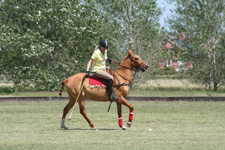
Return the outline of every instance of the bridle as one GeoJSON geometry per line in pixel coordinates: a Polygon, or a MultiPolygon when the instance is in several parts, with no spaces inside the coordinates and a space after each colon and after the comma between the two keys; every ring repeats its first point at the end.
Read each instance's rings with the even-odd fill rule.
{"type": "MultiPolygon", "coordinates": [[[[143,62],[144,63],[143,61],[140,63],[136,61],[135,60],[134,56],[129,54],[128,57],[131,61],[131,64],[130,65],[131,67],[128,67],[120,64],[121,63],[118,63],[111,59],[111,61],[119,66],[121,66],[123,68],[128,69],[132,71],[136,71],[135,72],[134,76],[133,76],[131,81],[125,77],[120,74],[117,70],[115,71],[120,77],[129,82],[129,84],[127,83],[120,83],[120,82],[116,75],[114,73],[113,76],[115,77],[119,84],[114,86],[129,86],[131,84],[132,86],[132,81],[133,81],[136,75],[136,73],[140,71],[140,70],[145,68],[146,67],[142,67],[143,62]],[[132,62],[137,64],[138,66],[139,67],[135,67],[135,70],[132,66],[132,62]]],[[[112,70],[111,64],[110,62],[110,67],[112,70]]]]}
{"type": "MultiPolygon", "coordinates": [[[[135,63],[139,65],[138,66],[137,69],[136,67],[134,71],[139,71],[145,67],[142,67],[142,64],[145,62],[143,61],[140,63],[134,60],[135,58],[133,56],[129,55],[130,60],[135,63]],[[134,58],[134,59],[133,60],[133,58],[134,58]]],[[[131,65],[132,65],[132,64],[131,63],[131,65]]]]}
{"type": "MultiPolygon", "coordinates": [[[[133,62],[139,65],[137,66],[139,67],[133,68],[135,67],[129,67],[122,65],[119,63],[118,63],[112,59],[111,60],[111,61],[119,66],[123,67],[121,68],[129,69],[130,70],[139,72],[140,70],[144,68],[143,66],[142,68],[142,64],[145,63],[143,61],[140,63],[134,60],[135,59],[133,55],[132,57],[129,53],[128,58],[130,58],[132,64],[132,62],[133,62]]],[[[129,65],[132,66],[132,65],[133,64],[129,65]]]]}

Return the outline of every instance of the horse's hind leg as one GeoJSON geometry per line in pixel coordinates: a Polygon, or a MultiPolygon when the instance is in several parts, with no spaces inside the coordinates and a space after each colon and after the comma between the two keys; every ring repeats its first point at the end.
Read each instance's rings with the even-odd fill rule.
{"type": "Polygon", "coordinates": [[[91,122],[89,118],[87,117],[85,109],[85,105],[84,98],[80,99],[79,98],[79,102],[78,100],[81,115],[84,117],[89,124],[91,128],[96,129],[97,129],[95,125],[91,122]]]}
{"type": "Polygon", "coordinates": [[[65,125],[65,118],[70,109],[72,108],[75,102],[75,101],[68,92],[69,96],[69,101],[67,105],[65,107],[63,111],[63,113],[61,123],[61,129],[63,129],[68,130],[68,129],[65,125]]]}

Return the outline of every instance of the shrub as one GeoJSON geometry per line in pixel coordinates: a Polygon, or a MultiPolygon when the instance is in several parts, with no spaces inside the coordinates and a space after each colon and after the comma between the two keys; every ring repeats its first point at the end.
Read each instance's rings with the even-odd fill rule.
{"type": "Polygon", "coordinates": [[[0,93],[4,93],[9,94],[14,92],[15,91],[14,87],[10,86],[0,86],[0,93]]]}

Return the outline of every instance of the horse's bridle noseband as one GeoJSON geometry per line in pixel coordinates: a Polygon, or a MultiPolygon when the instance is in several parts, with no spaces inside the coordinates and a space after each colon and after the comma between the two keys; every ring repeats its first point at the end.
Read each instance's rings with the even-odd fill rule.
{"type": "MultiPolygon", "coordinates": [[[[119,66],[121,66],[123,68],[128,69],[132,71],[136,71],[135,72],[133,80],[135,77],[137,72],[141,71],[139,70],[143,70],[145,71],[148,67],[148,65],[147,65],[144,67],[142,67],[143,62],[144,63],[143,61],[140,63],[134,60],[135,58],[129,54],[128,57],[131,61],[131,67],[124,66],[118,63],[113,60],[110,60],[119,66]],[[134,67],[132,67],[132,62],[136,63],[137,65],[138,63],[138,67],[134,69],[134,67]]],[[[114,77],[118,80],[119,84],[115,86],[127,86],[130,84],[124,83],[121,84],[117,77],[116,77],[114,73],[114,77]]],[[[130,83],[132,84],[132,80],[130,81],[125,77],[121,75],[118,71],[114,71],[125,80],[126,80],[130,83]]]]}
{"type": "MultiPolygon", "coordinates": [[[[133,62],[139,65],[138,66],[138,67],[134,69],[134,67],[131,67],[124,66],[119,63],[118,63],[111,59],[111,61],[119,66],[121,66],[123,68],[135,71],[139,71],[143,69],[146,70],[148,67],[148,65],[144,67],[142,67],[142,65],[144,62],[143,61],[140,63],[136,62],[138,61],[133,60],[134,57],[129,54],[128,56],[132,63],[133,62]]],[[[132,66],[132,64],[130,65],[132,66]]]]}
{"type": "MultiPolygon", "coordinates": [[[[138,68],[135,68],[135,71],[139,71],[143,69],[144,69],[144,70],[148,68],[148,65],[147,65],[144,67],[142,67],[142,64],[145,62],[143,61],[140,63],[132,59],[134,58],[135,59],[134,57],[129,54],[129,57],[131,61],[137,64],[138,64],[138,68]]],[[[132,70],[134,69],[132,68],[131,66],[132,70]]]]}

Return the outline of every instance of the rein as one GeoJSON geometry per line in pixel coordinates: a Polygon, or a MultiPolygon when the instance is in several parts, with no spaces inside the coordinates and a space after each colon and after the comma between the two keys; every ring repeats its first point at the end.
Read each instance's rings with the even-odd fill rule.
{"type": "MultiPolygon", "coordinates": [[[[111,61],[119,66],[120,66],[126,69],[133,70],[133,68],[131,67],[124,66],[117,62],[112,59],[111,60],[111,61]]],[[[111,67],[111,62],[110,64],[110,69],[111,67]]]]}

